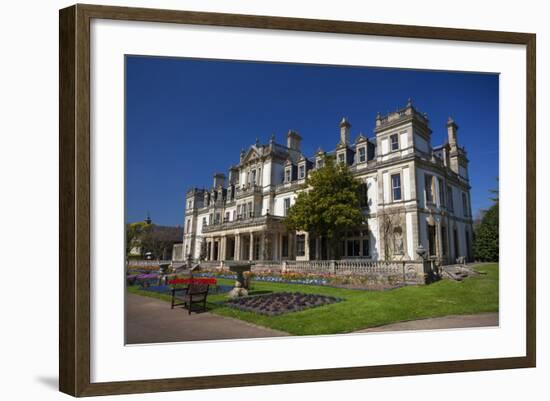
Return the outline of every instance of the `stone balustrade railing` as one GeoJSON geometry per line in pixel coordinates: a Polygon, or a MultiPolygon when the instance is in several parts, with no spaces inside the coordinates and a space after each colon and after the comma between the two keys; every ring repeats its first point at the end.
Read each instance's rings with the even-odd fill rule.
{"type": "Polygon", "coordinates": [[[364,275],[395,276],[405,283],[409,283],[413,282],[417,283],[425,281],[427,276],[432,275],[432,267],[430,261],[415,261],[411,260],[403,261],[376,261],[360,259],[349,259],[345,260],[285,261],[282,262],[282,271],[286,272],[309,273],[313,274],[317,273],[321,274],[323,273],[341,275],[349,274],[364,275]]]}
{"type": "Polygon", "coordinates": [[[128,266],[139,267],[145,267],[158,266],[162,264],[170,264],[173,262],[170,260],[130,260],[126,262],[128,266]]]}

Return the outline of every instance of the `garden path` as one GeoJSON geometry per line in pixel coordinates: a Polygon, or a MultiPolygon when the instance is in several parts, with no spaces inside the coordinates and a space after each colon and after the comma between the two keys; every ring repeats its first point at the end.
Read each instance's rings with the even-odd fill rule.
{"type": "Polygon", "coordinates": [[[126,322],[127,344],[135,344],[205,340],[212,340],[246,338],[256,338],[286,336],[288,333],[258,326],[239,320],[212,314],[207,312],[199,313],[194,312],[190,315],[181,306],[170,310],[170,304],[164,301],[148,297],[127,293],[126,306],[126,322]]]}

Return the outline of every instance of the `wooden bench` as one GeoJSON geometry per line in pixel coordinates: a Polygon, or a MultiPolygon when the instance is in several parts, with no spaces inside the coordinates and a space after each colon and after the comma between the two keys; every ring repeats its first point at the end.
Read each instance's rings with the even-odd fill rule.
{"type": "Polygon", "coordinates": [[[206,311],[206,302],[208,293],[209,285],[208,283],[200,282],[196,282],[191,279],[191,280],[188,286],[184,288],[173,288],[171,292],[172,292],[171,303],[171,308],[172,310],[175,306],[184,305],[184,307],[188,309],[188,313],[191,314],[193,304],[202,304],[202,311],[206,311]],[[177,300],[181,301],[180,303],[176,303],[177,300]]]}

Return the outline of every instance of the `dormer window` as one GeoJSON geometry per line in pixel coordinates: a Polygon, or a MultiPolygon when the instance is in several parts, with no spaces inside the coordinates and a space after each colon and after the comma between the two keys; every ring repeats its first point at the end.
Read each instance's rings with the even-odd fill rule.
{"type": "Polygon", "coordinates": [[[394,151],[399,149],[399,139],[398,134],[392,134],[390,137],[391,150],[394,151]]]}
{"type": "Polygon", "coordinates": [[[304,179],[305,177],[305,165],[300,165],[299,168],[298,175],[299,179],[304,179]]]}
{"type": "Polygon", "coordinates": [[[340,153],[338,156],[338,163],[344,164],[345,162],[345,155],[344,153],[340,153]]]}
{"type": "Polygon", "coordinates": [[[359,147],[359,162],[362,163],[366,161],[366,149],[365,147],[361,147],[360,149],[359,147]]]}
{"type": "Polygon", "coordinates": [[[291,181],[291,169],[290,167],[285,170],[285,181],[286,183],[290,183],[291,181]]]}
{"type": "Polygon", "coordinates": [[[323,161],[322,159],[318,159],[316,163],[316,167],[318,168],[322,168],[323,166],[323,161]]]}

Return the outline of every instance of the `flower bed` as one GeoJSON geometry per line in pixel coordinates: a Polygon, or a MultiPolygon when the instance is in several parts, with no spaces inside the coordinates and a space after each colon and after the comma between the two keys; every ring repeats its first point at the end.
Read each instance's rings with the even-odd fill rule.
{"type": "MultiPolygon", "coordinates": [[[[256,272],[245,272],[244,275],[247,282],[251,281],[290,284],[299,284],[325,286],[354,289],[366,289],[375,290],[390,289],[398,287],[402,285],[400,276],[386,276],[374,274],[368,274],[360,275],[356,274],[308,273],[287,272],[283,273],[276,271],[267,270],[256,272]]],[[[236,280],[236,274],[223,270],[208,270],[193,274],[194,277],[212,277],[236,280]]]]}
{"type": "Polygon", "coordinates": [[[158,283],[159,278],[159,274],[155,273],[141,273],[135,274],[136,273],[127,275],[127,285],[139,285],[142,287],[148,287],[154,284],[158,283]]]}
{"type": "Polygon", "coordinates": [[[311,294],[307,294],[296,292],[282,292],[270,294],[238,298],[232,300],[226,301],[225,305],[241,310],[251,312],[272,316],[298,311],[330,304],[342,301],[342,299],[330,296],[311,294]]]}
{"type": "MultiPolygon", "coordinates": [[[[150,285],[152,286],[144,287],[140,288],[140,290],[150,292],[165,294],[170,294],[173,287],[172,285],[150,285]]],[[[220,285],[214,286],[209,287],[208,292],[210,295],[215,294],[220,294],[229,292],[233,287],[228,285],[220,285]]]]}

